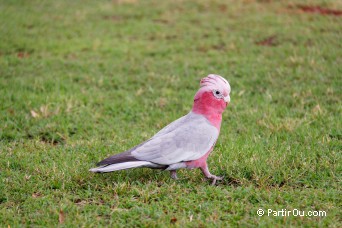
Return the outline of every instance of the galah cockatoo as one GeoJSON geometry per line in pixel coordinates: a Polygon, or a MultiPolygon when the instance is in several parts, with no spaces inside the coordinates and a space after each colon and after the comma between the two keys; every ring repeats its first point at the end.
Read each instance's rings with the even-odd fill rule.
{"type": "Polygon", "coordinates": [[[102,173],[133,168],[144,167],[162,169],[170,171],[172,178],[177,179],[176,169],[184,168],[200,168],[204,175],[208,178],[213,180],[214,185],[217,180],[222,180],[222,178],[211,174],[208,169],[207,160],[210,153],[213,149],[219,135],[222,118],[222,113],[230,102],[230,97],[231,87],[227,80],[218,75],[211,74],[200,80],[200,88],[195,95],[192,110],[186,115],[176,120],[162,129],[150,139],[126,151],[107,158],[98,163],[99,167],[90,169],[91,172],[102,173]]]}

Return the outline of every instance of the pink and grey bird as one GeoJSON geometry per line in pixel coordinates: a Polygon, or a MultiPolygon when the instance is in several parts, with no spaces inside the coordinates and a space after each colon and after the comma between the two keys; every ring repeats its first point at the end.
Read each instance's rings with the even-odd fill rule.
{"type": "Polygon", "coordinates": [[[231,88],[227,80],[218,75],[211,74],[200,81],[200,88],[195,95],[192,110],[186,115],[176,120],[162,129],[150,139],[126,151],[107,158],[98,163],[98,167],[89,170],[98,173],[103,173],[126,169],[142,167],[157,168],[167,170],[171,172],[171,177],[177,179],[176,169],[185,168],[200,168],[204,175],[208,178],[213,180],[213,184],[222,178],[211,174],[208,168],[207,159],[214,147],[220,132],[222,117],[222,113],[230,102],[230,96],[231,88]]]}

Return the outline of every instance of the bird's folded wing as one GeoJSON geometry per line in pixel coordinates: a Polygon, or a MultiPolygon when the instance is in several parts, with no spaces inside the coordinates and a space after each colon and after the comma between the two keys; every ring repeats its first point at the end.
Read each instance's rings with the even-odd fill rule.
{"type": "Polygon", "coordinates": [[[131,152],[132,156],[140,160],[148,161],[159,164],[168,165],[184,161],[189,161],[198,159],[207,153],[215,143],[218,137],[219,131],[203,116],[190,112],[189,114],[174,122],[167,126],[150,139],[132,151],[131,152]]]}

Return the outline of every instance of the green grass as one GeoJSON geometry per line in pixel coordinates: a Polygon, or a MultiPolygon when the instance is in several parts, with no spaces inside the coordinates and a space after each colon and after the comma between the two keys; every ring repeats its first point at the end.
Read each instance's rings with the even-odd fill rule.
{"type": "Polygon", "coordinates": [[[342,9],[340,1],[213,1],[57,1],[2,1],[0,5],[0,226],[79,226],[191,226],[196,227],[229,226],[322,226],[341,227],[341,177],[342,125],[341,121],[342,55],[342,17],[306,13],[287,6],[299,3],[338,9],[342,9]],[[181,170],[177,181],[170,179],[169,173],[156,170],[139,169],[99,175],[87,171],[99,161],[109,155],[121,152],[147,139],[168,123],[184,115],[191,109],[193,97],[199,86],[199,79],[210,73],[220,74],[228,79],[232,87],[231,104],[224,114],[220,136],[215,149],[208,161],[211,172],[226,178],[215,186],[204,180],[199,170],[181,170]],[[326,211],[327,217],[266,216],[260,217],[255,212],[260,209],[318,211],[326,211]],[[274,37],[270,46],[256,45],[269,37],[274,37]]]}

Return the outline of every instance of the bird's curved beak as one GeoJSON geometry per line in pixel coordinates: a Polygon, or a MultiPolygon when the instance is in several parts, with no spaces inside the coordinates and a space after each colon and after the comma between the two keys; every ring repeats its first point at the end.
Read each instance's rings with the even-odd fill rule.
{"type": "Polygon", "coordinates": [[[226,96],[225,95],[224,100],[227,104],[227,106],[230,102],[230,96],[228,96],[230,95],[226,96]]]}

